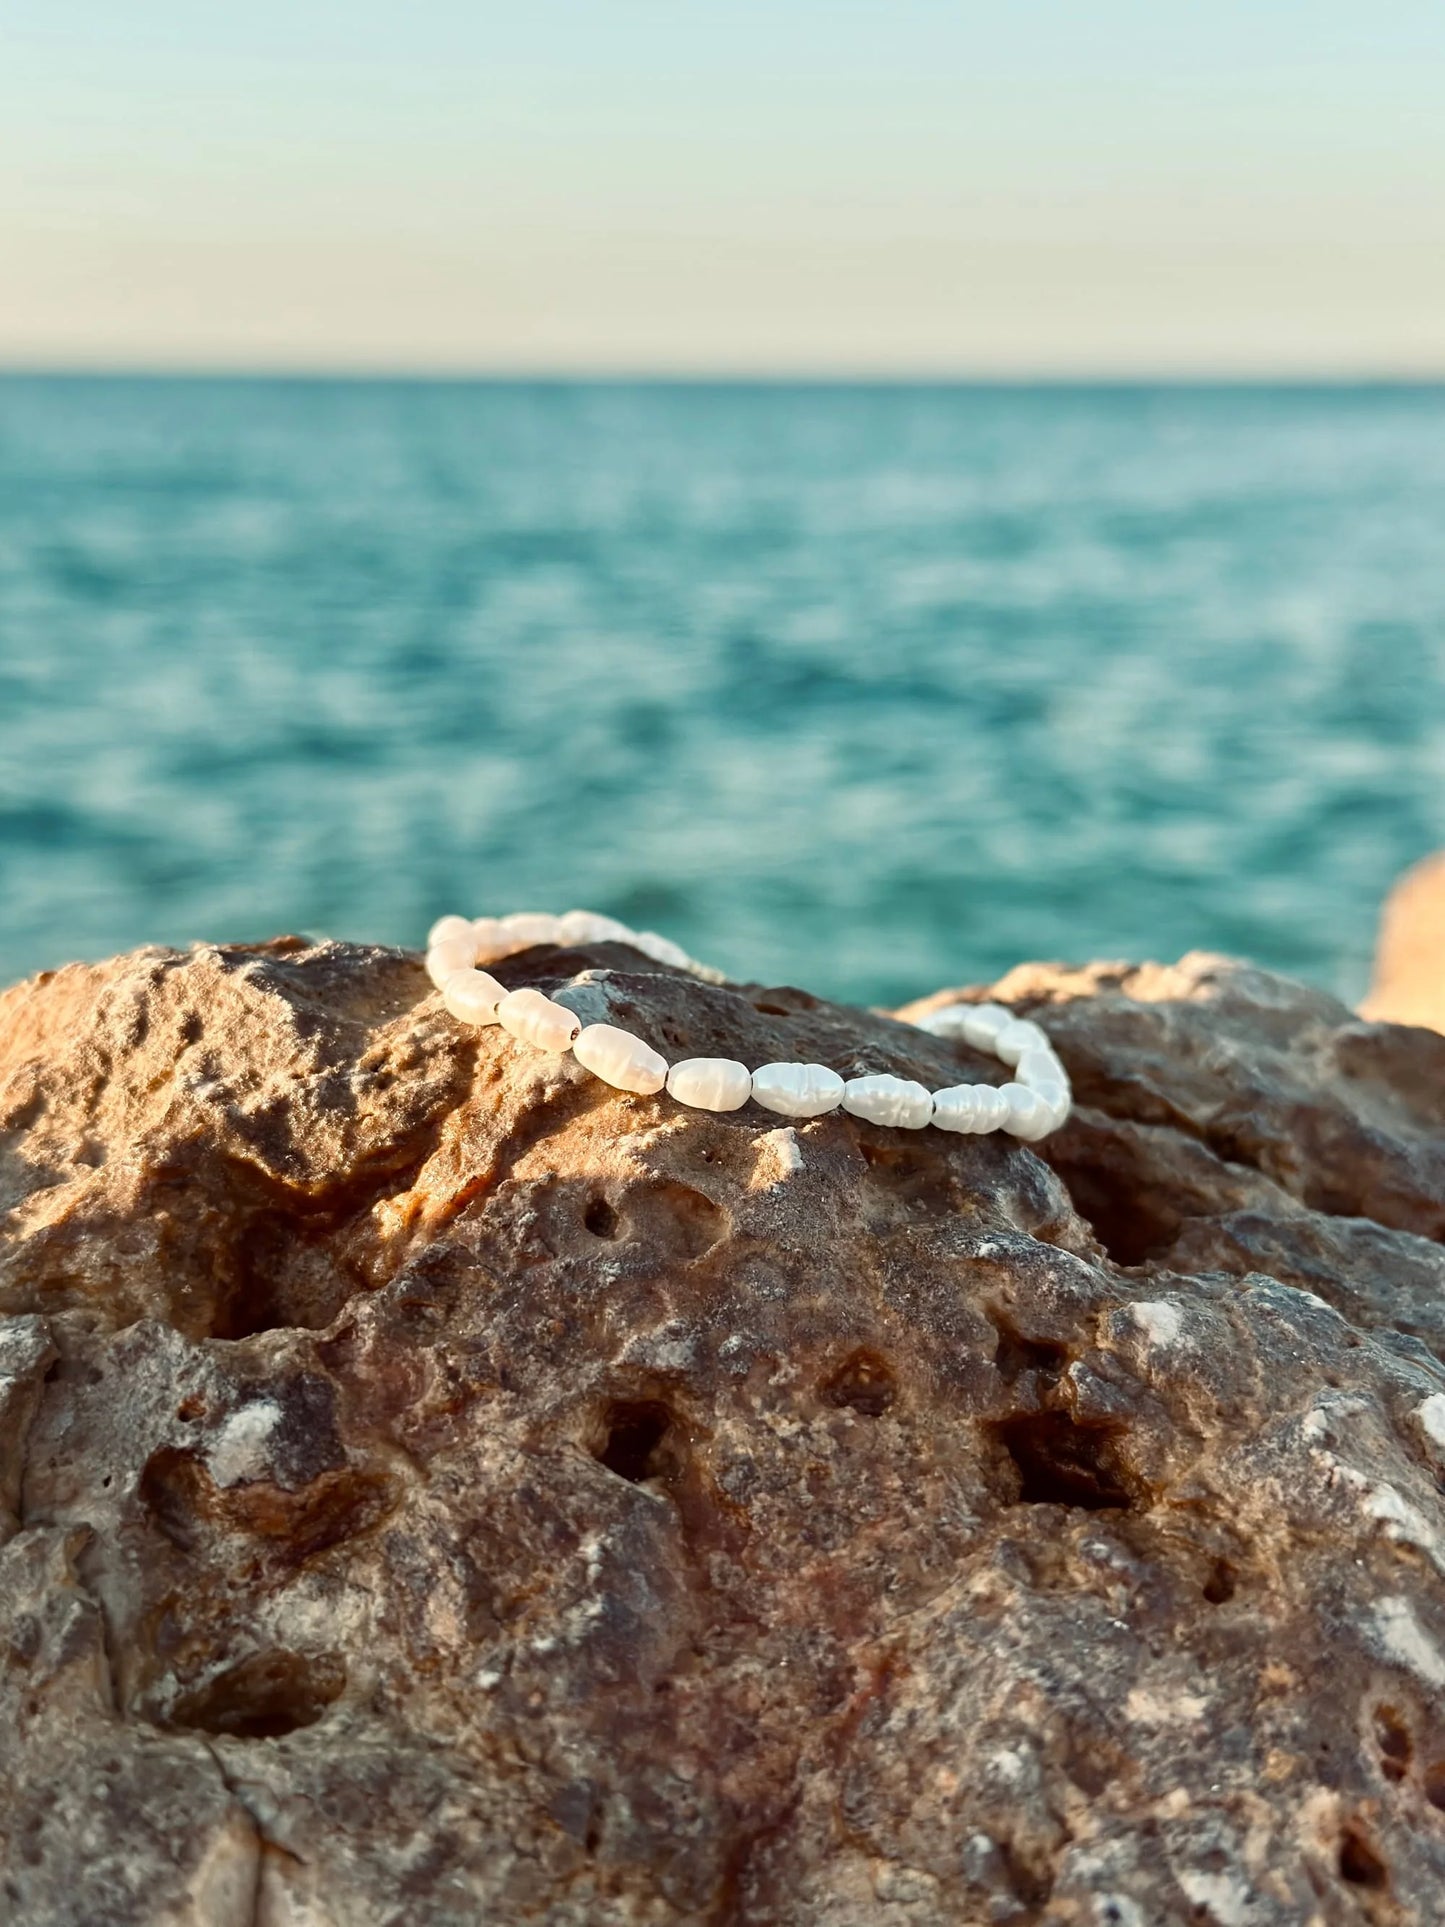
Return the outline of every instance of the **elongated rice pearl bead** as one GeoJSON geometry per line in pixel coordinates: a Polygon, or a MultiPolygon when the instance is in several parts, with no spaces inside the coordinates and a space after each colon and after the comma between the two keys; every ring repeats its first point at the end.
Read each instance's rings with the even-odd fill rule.
{"type": "Polygon", "coordinates": [[[545,1052],[562,1053],[570,1049],[581,1028],[581,1021],[574,1013],[531,987],[508,992],[497,1005],[496,1019],[511,1035],[545,1052]]]}
{"type": "Polygon", "coordinates": [[[502,918],[482,917],[472,920],[472,929],[477,947],[477,963],[484,965],[502,960],[523,950],[527,945],[504,927],[502,918]]]}
{"type": "Polygon", "coordinates": [[[661,1090],[667,1080],[668,1068],[664,1059],[641,1039],[619,1027],[600,1023],[590,1025],[581,1030],[572,1044],[574,1058],[597,1077],[616,1088],[641,1095],[651,1095],[661,1090]]]}
{"type": "Polygon", "coordinates": [[[986,1087],[970,1084],[961,1084],[932,1093],[933,1107],[931,1122],[936,1128],[957,1133],[972,1133],[980,1128],[981,1109],[980,1094],[986,1087]]]}
{"type": "Polygon", "coordinates": [[[1015,1067],[1015,1079],[1046,1098],[1057,1107],[1062,1102],[1066,1108],[1071,1097],[1071,1091],[1067,1075],[1058,1059],[1051,1050],[1037,1050],[1024,1053],[1015,1067]]]}
{"type": "Polygon", "coordinates": [[[559,919],[548,913],[512,913],[500,919],[502,929],[523,948],[557,944],[560,940],[559,919]]]}
{"type": "Polygon", "coordinates": [[[444,915],[433,924],[427,938],[427,948],[431,949],[449,938],[469,938],[472,933],[471,920],[457,915],[444,915]]]}
{"type": "Polygon", "coordinates": [[[631,930],[617,920],[604,915],[583,910],[571,910],[558,919],[558,932],[560,943],[570,947],[612,941],[631,942],[633,937],[631,930]]]}
{"type": "Polygon", "coordinates": [[[928,1013],[916,1020],[916,1026],[931,1035],[943,1038],[962,1036],[964,1024],[974,1012],[975,1007],[962,1004],[942,1006],[928,1013]]]}
{"type": "Polygon", "coordinates": [[[1013,1013],[1006,1007],[996,1003],[985,1003],[980,1005],[963,1007],[963,1016],[959,1019],[958,1033],[974,1048],[992,1051],[994,1038],[1014,1020],[1013,1013]]]}
{"type": "Polygon", "coordinates": [[[452,936],[444,939],[429,949],[426,958],[426,970],[431,981],[439,989],[443,988],[448,977],[457,972],[471,968],[476,960],[476,943],[473,937],[452,936]]]}
{"type": "Polygon", "coordinates": [[[1060,1061],[1051,1046],[1046,1045],[1033,1048],[1022,1053],[1016,1061],[1015,1068],[1018,1081],[1027,1082],[1032,1075],[1049,1078],[1055,1081],[1066,1080],[1066,1074],[1060,1061]]]}
{"type": "Polygon", "coordinates": [[[875,1074],[847,1080],[841,1106],[848,1113],[885,1127],[921,1130],[933,1120],[933,1096],[922,1084],[887,1074],[875,1074]]]}
{"type": "Polygon", "coordinates": [[[631,934],[625,941],[651,959],[678,969],[685,969],[692,961],[685,950],[670,940],[650,930],[631,934]]]}
{"type": "Polygon", "coordinates": [[[675,1100],[691,1107],[716,1112],[728,1112],[739,1109],[751,1096],[752,1077],[747,1067],[738,1061],[713,1058],[694,1058],[680,1061],[672,1067],[667,1076],[667,1090],[675,1100]]]}
{"type": "Polygon", "coordinates": [[[497,1006],[508,993],[505,986],[485,972],[473,969],[453,972],[441,986],[445,1006],[449,1013],[460,1021],[477,1026],[490,1026],[498,1023],[497,1006]]]}
{"type": "Polygon", "coordinates": [[[1015,1019],[994,1037],[992,1047],[995,1054],[1006,1064],[1013,1066],[1026,1051],[1051,1048],[1047,1035],[1036,1023],[1026,1019],[1015,1019]]]}
{"type": "Polygon", "coordinates": [[[766,1065],[751,1074],[751,1097],[764,1108],[788,1117],[809,1117],[823,1114],[838,1107],[843,1095],[844,1084],[841,1076],[826,1067],[811,1063],[779,1062],[766,1065]]]}
{"type": "Polygon", "coordinates": [[[1055,1126],[1055,1114],[1052,1106],[1036,1092],[1017,1082],[1009,1082],[1000,1088],[1007,1108],[1002,1123],[1002,1130],[1026,1142],[1035,1142],[1047,1135],[1055,1126]]]}

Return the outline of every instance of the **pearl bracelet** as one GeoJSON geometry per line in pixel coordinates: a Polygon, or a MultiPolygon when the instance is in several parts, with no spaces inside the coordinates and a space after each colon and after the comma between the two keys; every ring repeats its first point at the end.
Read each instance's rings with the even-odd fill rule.
{"type": "Polygon", "coordinates": [[[570,1053],[592,1074],[615,1088],[645,1096],[663,1091],[686,1106],[715,1112],[734,1111],[750,1100],[785,1118],[809,1118],[840,1109],[880,1126],[980,1134],[1000,1130],[1034,1143],[1059,1127],[1070,1114],[1071,1092],[1067,1075],[1042,1028],[997,1004],[955,1004],[930,1012],[916,1026],[938,1038],[958,1038],[995,1056],[1015,1073],[1003,1086],[964,1083],[931,1093],[924,1085],[884,1073],[846,1079],[820,1064],[779,1062],[751,1071],[735,1059],[693,1058],[671,1065],[641,1038],[615,1025],[583,1022],[570,1008],[532,987],[509,991],[482,967],[536,946],[573,947],[604,942],[624,943],[653,960],[711,983],[726,982],[723,974],[697,962],[673,942],[652,932],[635,932],[614,919],[582,910],[558,916],[535,912],[472,920],[450,914],[438,920],[429,933],[426,969],[451,1015],[474,1026],[499,1025],[515,1038],[547,1053],[570,1053]]]}

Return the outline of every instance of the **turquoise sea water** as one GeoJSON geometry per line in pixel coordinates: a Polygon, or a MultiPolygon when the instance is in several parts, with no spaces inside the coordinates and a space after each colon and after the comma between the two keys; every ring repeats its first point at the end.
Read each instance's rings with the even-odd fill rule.
{"type": "Polygon", "coordinates": [[[1174,956],[1195,945],[1238,951],[1356,996],[1363,987],[1380,892],[1403,865],[1445,840],[1445,389],[892,388],[11,379],[0,381],[0,979],[139,943],[310,931],[414,943],[441,910],[592,906],[656,927],[735,973],[873,1000],[991,975],[1023,957],[1174,956]]]}

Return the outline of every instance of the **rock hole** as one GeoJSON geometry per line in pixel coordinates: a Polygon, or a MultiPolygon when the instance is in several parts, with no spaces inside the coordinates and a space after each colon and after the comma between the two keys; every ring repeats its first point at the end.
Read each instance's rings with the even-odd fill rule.
{"type": "Polygon", "coordinates": [[[167,1446],[152,1453],[142,1469],[137,1486],[138,1499],[163,1535],[182,1552],[195,1551],[204,1534],[203,1470],[194,1452],[167,1446]]]}
{"type": "Polygon", "coordinates": [[[1384,1861],[1360,1829],[1351,1825],[1343,1831],[1339,1850],[1338,1867],[1341,1878],[1350,1884],[1378,1890],[1388,1885],[1388,1873],[1384,1861]]]}
{"type": "Polygon", "coordinates": [[[616,1240],[620,1234],[618,1215],[610,1203],[604,1197],[596,1197],[589,1201],[584,1214],[584,1227],[595,1237],[606,1240],[616,1240]]]}
{"type": "Polygon", "coordinates": [[[1437,1760],[1428,1767],[1424,1775],[1424,1791],[1428,1802],[1438,1810],[1445,1812],[1445,1760],[1437,1760]]]}
{"type": "Polygon", "coordinates": [[[1037,1862],[1034,1854],[1027,1853],[1012,1841],[1005,1839],[998,1844],[1009,1884],[1015,1896],[1030,1909],[1042,1907],[1051,1896],[1053,1885],[1052,1875],[1046,1865],[1037,1862]]]}
{"type": "MultiPolygon", "coordinates": [[[[1387,1778],[1397,1782],[1404,1778],[1411,1760],[1413,1749],[1408,1727],[1396,1707],[1382,1703],[1374,1710],[1374,1733],[1380,1757],[1381,1770],[1387,1778]]],[[[1427,1797],[1429,1797],[1429,1787],[1427,1774],[1427,1797]]]]}
{"type": "Polygon", "coordinates": [[[661,1468],[660,1455],[672,1427],[672,1415],[666,1405],[656,1400],[614,1402],[607,1412],[605,1438],[594,1456],[610,1471],[630,1483],[636,1484],[656,1475],[661,1468]]]}
{"type": "Polygon", "coordinates": [[[1092,1510],[1129,1508],[1134,1501],[1118,1458],[1118,1440],[1122,1427],[1108,1421],[1077,1421],[1065,1412],[1028,1412],[997,1422],[992,1429],[1017,1470],[1019,1482],[1016,1504],[1053,1504],[1092,1510]]]}
{"type": "Polygon", "coordinates": [[[1050,1340],[1031,1339],[1023,1335],[1006,1315],[996,1307],[988,1309],[988,1315],[998,1334],[994,1363],[1005,1383],[1013,1384],[1026,1372],[1034,1372],[1047,1383],[1055,1382],[1069,1361],[1070,1353],[1066,1345],[1050,1340]]]}
{"type": "Polygon", "coordinates": [[[1151,1192],[1145,1174],[1130,1168],[1107,1169],[1083,1153],[1068,1156],[1061,1145],[1047,1159],[1064,1182],[1077,1212],[1088,1221],[1108,1256],[1120,1266],[1133,1268],[1165,1255],[1176,1242],[1184,1222],[1183,1216],[1151,1192]]]}
{"type": "Polygon", "coordinates": [[[329,1654],[305,1656],[287,1650],[274,1650],[246,1658],[179,1702],[172,1715],[173,1725],[244,1739],[276,1738],[315,1723],[345,1689],[345,1666],[338,1656],[329,1654]]]}
{"type": "Polygon", "coordinates": [[[723,1210],[706,1195],[678,1181],[667,1181],[629,1193],[629,1216],[652,1241],[658,1253],[671,1253],[685,1260],[695,1258],[710,1250],[727,1232],[729,1221],[723,1210]]]}
{"type": "Polygon", "coordinates": [[[789,1017],[819,1009],[818,999],[807,992],[792,986],[772,986],[761,989],[757,997],[749,999],[754,1010],[760,1013],[780,1017],[789,1017]]]}
{"type": "Polygon", "coordinates": [[[954,1178],[946,1159],[930,1153],[926,1149],[877,1144],[865,1136],[858,1139],[858,1147],[866,1163],[886,1183],[891,1200],[911,1212],[926,1211],[941,1215],[954,1210],[954,1178]]]}
{"type": "Polygon", "coordinates": [[[182,1400],[176,1409],[176,1418],[183,1422],[192,1422],[202,1417],[206,1409],[204,1400],[196,1394],[190,1394],[182,1400]]]}
{"type": "Polygon", "coordinates": [[[1236,1567],[1228,1559],[1221,1557],[1215,1560],[1202,1589],[1204,1599],[1214,1605],[1226,1603],[1233,1598],[1237,1588],[1238,1575],[1236,1567]]]}
{"type": "Polygon", "coordinates": [[[822,1385],[822,1395],[831,1405],[851,1410],[863,1417],[878,1419],[892,1407],[897,1397],[896,1381],[891,1368],[881,1356],[865,1349],[859,1349],[850,1355],[822,1385]]]}

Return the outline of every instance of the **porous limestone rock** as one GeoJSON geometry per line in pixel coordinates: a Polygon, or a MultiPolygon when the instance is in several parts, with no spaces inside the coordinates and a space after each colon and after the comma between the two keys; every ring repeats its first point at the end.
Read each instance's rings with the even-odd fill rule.
{"type": "MultiPolygon", "coordinates": [[[[1445,1036],[1361,1022],[1324,995],[1217,958],[1160,967],[1022,967],[990,991],[1045,1027],[1074,1079],[1076,1116],[1045,1144],[879,1128],[842,1112],[785,1126],[753,1106],[715,1115],[608,1089],[572,1062],[454,1022],[411,954],[287,939],[256,947],[152,951],[43,976],[0,997],[0,1914],[18,1927],[463,1927],[520,1922],[1046,1927],[1431,1927],[1445,1900],[1445,1036]]],[[[512,957],[496,969],[680,1055],[814,1061],[947,1085],[1001,1070],[969,1048],[789,989],[701,985],[616,944],[512,957]]]]}

